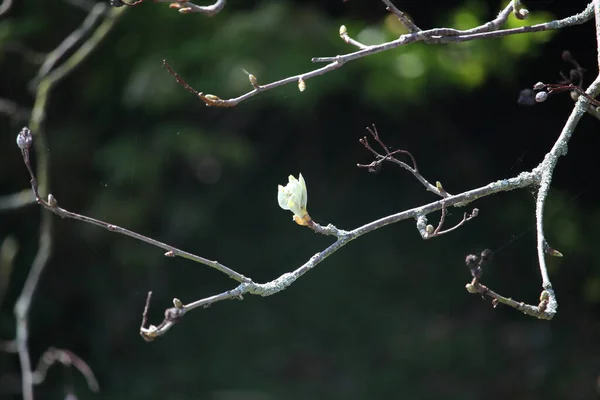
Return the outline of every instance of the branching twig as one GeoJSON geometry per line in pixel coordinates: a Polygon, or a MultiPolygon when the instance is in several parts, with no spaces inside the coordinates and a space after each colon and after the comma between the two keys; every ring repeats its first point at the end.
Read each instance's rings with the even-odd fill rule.
{"type": "MultiPolygon", "coordinates": [[[[421,236],[425,239],[429,239],[440,236],[444,234],[449,233],[457,229],[472,219],[478,216],[479,210],[480,209],[474,208],[471,213],[464,213],[463,218],[459,223],[452,227],[444,230],[442,230],[443,226],[445,222],[445,218],[447,214],[447,209],[442,202],[441,215],[440,220],[437,227],[435,228],[431,225],[425,225],[425,230],[420,230],[421,236]]],[[[427,224],[426,216],[421,216],[420,225],[427,224]]]]}
{"type": "Polygon", "coordinates": [[[495,309],[500,303],[516,309],[526,314],[540,319],[544,319],[548,320],[552,319],[556,312],[556,308],[548,307],[550,302],[550,292],[544,289],[540,296],[540,303],[536,306],[529,305],[503,296],[491,290],[486,286],[479,282],[483,274],[483,266],[492,258],[492,252],[486,248],[479,256],[471,254],[467,256],[465,262],[473,277],[472,281],[465,286],[468,292],[474,294],[479,294],[483,299],[486,296],[492,299],[492,304],[495,309]]]}
{"type": "Polygon", "coordinates": [[[384,151],[385,155],[380,153],[369,144],[367,136],[364,137],[358,141],[368,150],[375,155],[376,160],[369,164],[357,164],[358,167],[364,168],[368,168],[369,172],[378,172],[383,162],[388,161],[398,165],[410,172],[427,190],[444,198],[451,195],[443,189],[440,184],[433,185],[419,173],[415,158],[411,153],[405,150],[400,150],[390,151],[387,145],[384,144],[379,135],[374,124],[373,128],[367,127],[367,130],[384,151]],[[411,159],[412,167],[396,158],[395,154],[402,154],[406,155],[411,159]]]}
{"type": "MultiPolygon", "coordinates": [[[[254,86],[253,90],[235,98],[223,99],[211,94],[205,94],[194,89],[193,91],[207,106],[226,107],[232,107],[249,98],[254,96],[260,92],[272,89],[301,80],[304,82],[313,77],[322,75],[339,68],[347,62],[410,44],[414,42],[423,41],[427,43],[453,43],[490,38],[498,38],[510,35],[552,30],[585,23],[593,17],[593,7],[591,2],[583,12],[563,19],[551,21],[534,25],[508,29],[499,29],[513,10],[512,1],[494,20],[474,28],[466,30],[460,30],[448,28],[438,28],[426,30],[420,30],[402,35],[397,39],[383,44],[367,46],[354,40],[348,41],[342,33],[345,29],[340,29],[340,36],[350,44],[360,47],[358,51],[332,57],[315,57],[310,60],[314,63],[328,63],[324,67],[259,86],[254,86]]],[[[189,84],[186,89],[190,90],[189,84]]],[[[177,81],[181,83],[180,77],[177,81]]],[[[169,69],[172,74],[175,73],[169,69]]]]}

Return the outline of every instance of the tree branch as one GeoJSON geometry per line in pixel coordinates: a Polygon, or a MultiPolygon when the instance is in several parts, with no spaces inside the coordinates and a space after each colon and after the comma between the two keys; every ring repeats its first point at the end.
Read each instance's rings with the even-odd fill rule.
{"type": "MultiPolygon", "coordinates": [[[[345,26],[340,27],[340,37],[349,44],[359,47],[355,52],[329,57],[315,57],[310,60],[314,63],[328,63],[324,67],[289,77],[263,85],[258,85],[255,78],[251,83],[254,89],[240,96],[228,99],[222,99],[218,96],[198,91],[187,84],[183,85],[202,100],[207,106],[224,107],[232,107],[249,98],[261,92],[299,81],[305,82],[314,77],[326,74],[341,67],[347,62],[407,45],[414,42],[422,41],[426,43],[454,43],[489,38],[498,38],[510,35],[552,30],[585,23],[593,17],[593,4],[591,3],[581,13],[562,19],[534,25],[501,30],[499,29],[514,9],[512,1],[506,8],[501,11],[496,19],[471,29],[465,30],[460,30],[448,28],[438,28],[426,30],[414,30],[407,34],[401,35],[398,39],[377,45],[367,46],[349,37],[345,26]]],[[[169,72],[175,76],[179,84],[184,81],[165,63],[169,72]]]]}

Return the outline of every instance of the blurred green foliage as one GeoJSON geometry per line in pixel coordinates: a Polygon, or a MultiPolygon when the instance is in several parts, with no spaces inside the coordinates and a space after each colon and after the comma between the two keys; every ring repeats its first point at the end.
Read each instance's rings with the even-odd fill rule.
{"type": "MultiPolygon", "coordinates": [[[[348,63],[343,68],[306,82],[307,91],[300,93],[295,84],[265,92],[231,109],[207,108],[162,68],[163,58],[195,89],[228,99],[251,89],[246,70],[262,84],[316,68],[309,59],[355,51],[338,37],[339,25],[347,25],[350,36],[368,43],[395,39],[403,30],[381,3],[352,2],[230,1],[218,16],[180,15],[165,4],[145,3],[129,10],[101,46],[51,93],[45,129],[51,161],[51,191],[64,208],[114,223],[222,263],[262,283],[298,267],[332,241],[293,224],[290,213],[277,208],[276,186],[301,171],[308,184],[310,215],[319,222],[349,228],[436,199],[407,174],[389,164],[376,176],[354,166],[372,158],[357,142],[373,122],[388,145],[414,153],[422,173],[454,194],[535,167],[552,144],[573,104],[567,94],[529,109],[515,104],[519,91],[541,80],[551,82],[568,67],[559,56],[566,47],[591,71],[596,62],[592,24],[579,28],[448,45],[415,44],[348,63]]],[[[491,247],[496,256],[483,279],[493,290],[535,304],[541,290],[535,250],[533,196],[525,190],[479,200],[480,216],[453,234],[423,243],[410,221],[385,228],[348,245],[282,293],[266,299],[252,297],[192,312],[163,338],[149,345],[140,339],[138,330],[147,290],[155,291],[150,322],[157,323],[174,296],[188,302],[233,288],[234,281],[188,261],[162,257],[162,251],[89,225],[56,218],[54,254],[42,278],[31,315],[31,350],[34,361],[50,346],[69,348],[88,362],[100,380],[101,393],[90,395],[81,376],[54,367],[45,382],[35,389],[39,399],[62,398],[71,385],[79,398],[266,399],[488,398],[492,399],[591,398],[596,394],[600,253],[595,251],[600,213],[594,194],[596,120],[584,119],[556,173],[547,213],[547,240],[566,256],[549,262],[560,305],[559,314],[552,322],[536,321],[505,308],[496,308],[463,290],[470,276],[463,263],[466,254],[491,247]]],[[[1,96],[29,108],[33,98],[27,86],[39,67],[40,55],[55,48],[85,18],[85,12],[65,2],[18,1],[0,23],[1,96]]],[[[13,236],[20,247],[0,310],[0,339],[14,337],[13,306],[36,251],[40,210],[32,206],[0,215],[0,240],[13,236]]],[[[496,17],[500,4],[474,0],[466,2],[400,3],[421,27],[447,26],[466,29],[496,17]]],[[[13,139],[23,123],[4,116],[0,121],[0,195],[26,188],[29,181],[13,139]]],[[[532,4],[530,19],[523,22],[510,17],[508,27],[534,23],[580,11],[573,3],[532,4]]],[[[18,391],[18,363],[15,355],[0,353],[0,398],[18,391]]],[[[463,209],[452,210],[448,223],[459,222],[463,209]]]]}

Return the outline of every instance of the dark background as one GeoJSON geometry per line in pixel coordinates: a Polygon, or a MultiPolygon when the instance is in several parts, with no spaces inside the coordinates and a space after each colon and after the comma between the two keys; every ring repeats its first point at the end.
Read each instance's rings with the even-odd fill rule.
{"type": "MultiPolygon", "coordinates": [[[[378,1],[230,1],[218,16],[180,15],[165,4],[146,3],[128,10],[98,49],[51,93],[45,126],[51,163],[51,192],[64,208],[113,223],[222,263],[262,283],[294,269],[333,241],[292,223],[292,214],[277,207],[276,186],[302,171],[309,191],[308,211],[316,221],[346,229],[435,200],[410,174],[389,163],[377,176],[355,166],[373,159],[357,141],[373,122],[389,146],[410,150],[429,181],[441,181],[448,192],[459,193],[535,167],[557,138],[573,104],[568,94],[552,95],[547,102],[529,108],[516,103],[519,92],[539,81],[553,83],[572,67],[560,59],[567,48],[587,70],[586,85],[597,72],[594,22],[560,31],[451,45],[415,44],[348,63],[341,69],[308,81],[302,94],[294,84],[265,92],[231,109],[207,108],[161,67],[163,57],[195,88],[227,99],[251,90],[244,68],[265,83],[316,68],[309,58],[354,51],[337,36],[342,23],[353,38],[391,41],[400,27],[378,1]]],[[[484,273],[484,283],[505,296],[537,305],[541,286],[535,247],[534,196],[528,189],[477,200],[480,216],[450,235],[423,242],[412,220],[386,227],[349,244],[283,292],[268,298],[251,296],[190,313],[164,337],[148,345],[137,333],[148,289],[154,291],[150,322],[157,324],[174,296],[186,303],[233,288],[236,283],[209,268],[183,259],[164,258],[164,251],[90,225],[54,217],[53,253],[40,282],[30,314],[30,349],[33,362],[50,346],[70,349],[88,362],[100,381],[101,393],[92,395],[80,374],[55,366],[44,383],[36,387],[37,399],[61,398],[72,386],[80,399],[384,399],[589,399],[598,397],[600,366],[599,330],[600,276],[597,145],[599,120],[584,116],[557,168],[546,210],[546,237],[565,257],[548,259],[560,311],[552,321],[540,321],[465,292],[470,275],[463,261],[466,254],[492,248],[495,257],[484,273]]],[[[40,66],[24,48],[44,53],[56,47],[83,19],[86,12],[63,1],[18,1],[0,21],[0,95],[28,109],[34,103],[28,84],[40,66]]],[[[15,337],[13,308],[37,249],[40,208],[32,205],[0,214],[0,240],[13,235],[20,247],[0,308],[0,339],[15,337]]],[[[423,28],[442,26],[469,28],[495,17],[501,4],[476,1],[396,2],[423,28]]],[[[0,195],[26,189],[29,179],[14,138],[25,122],[4,115],[0,119],[0,195]]],[[[527,1],[532,23],[568,16],[584,9],[585,1],[527,1]]],[[[9,398],[20,390],[18,356],[0,352],[0,398],[9,398]]],[[[452,208],[448,223],[458,223],[464,210],[452,208]]],[[[440,214],[428,216],[435,226],[440,214]]],[[[511,16],[509,26],[521,23],[511,16]]]]}

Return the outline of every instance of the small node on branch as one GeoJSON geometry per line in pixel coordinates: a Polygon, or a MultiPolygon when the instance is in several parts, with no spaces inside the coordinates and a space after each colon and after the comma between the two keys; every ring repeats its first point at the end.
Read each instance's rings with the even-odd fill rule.
{"type": "Polygon", "coordinates": [[[172,251],[166,251],[168,252],[164,253],[164,256],[169,257],[175,257],[175,253],[172,251]]]}

